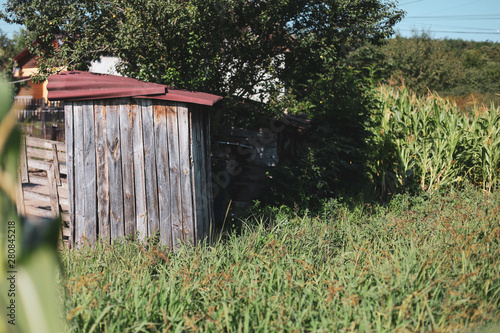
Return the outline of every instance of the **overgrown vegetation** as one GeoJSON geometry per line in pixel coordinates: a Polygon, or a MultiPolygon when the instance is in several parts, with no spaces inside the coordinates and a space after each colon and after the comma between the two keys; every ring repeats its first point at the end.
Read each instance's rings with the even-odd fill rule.
{"type": "Polygon", "coordinates": [[[378,93],[382,104],[380,109],[374,116],[377,126],[373,128],[375,153],[372,163],[372,173],[379,192],[382,197],[397,191],[413,191],[417,190],[431,192],[443,187],[460,186],[464,183],[471,182],[490,192],[500,185],[500,108],[475,105],[469,113],[462,113],[455,103],[431,93],[424,97],[419,97],[405,88],[393,88],[386,86],[379,86],[378,93]]]}
{"type": "Polygon", "coordinates": [[[351,55],[352,65],[361,70],[363,76],[372,77],[376,82],[387,83],[397,86],[403,85],[419,95],[425,95],[430,91],[439,93],[442,97],[449,97],[458,102],[460,109],[467,109],[471,106],[464,103],[472,98],[465,98],[471,95],[474,99],[487,104],[494,102],[498,107],[500,103],[500,44],[492,42],[478,42],[459,40],[436,40],[427,32],[416,33],[410,38],[398,36],[388,40],[383,46],[368,46],[361,49],[351,55]]]}
{"type": "Polygon", "coordinates": [[[351,196],[366,190],[369,184],[368,169],[371,148],[370,143],[371,134],[367,129],[374,125],[370,115],[376,107],[376,98],[371,91],[371,80],[357,77],[353,69],[343,65],[338,65],[327,73],[320,75],[303,86],[302,94],[288,94],[271,107],[281,109],[286,109],[289,114],[306,116],[313,121],[312,128],[302,135],[298,156],[290,160],[280,161],[279,167],[271,170],[271,191],[267,201],[270,205],[283,204],[291,207],[296,206],[314,210],[320,207],[323,200],[343,196],[351,196]]]}
{"type": "Polygon", "coordinates": [[[349,208],[334,201],[325,206],[321,216],[295,216],[278,210],[271,215],[272,219],[252,218],[246,221],[240,235],[231,233],[222,240],[194,248],[185,247],[176,254],[169,253],[156,246],[128,242],[63,253],[64,276],[60,280],[68,332],[87,332],[240,331],[321,331],[338,332],[343,330],[364,332],[411,331],[460,332],[491,325],[500,318],[500,223],[500,193],[489,194],[467,185],[463,191],[437,192],[432,197],[397,195],[388,206],[359,206],[349,208]]]}

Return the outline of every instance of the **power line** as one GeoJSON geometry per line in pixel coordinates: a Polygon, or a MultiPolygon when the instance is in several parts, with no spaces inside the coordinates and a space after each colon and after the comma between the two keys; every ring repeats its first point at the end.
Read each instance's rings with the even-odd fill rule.
{"type": "Polygon", "coordinates": [[[445,11],[453,10],[454,9],[459,8],[470,5],[474,4],[478,2],[485,1],[483,0],[476,0],[478,1],[469,2],[465,4],[460,5],[453,7],[440,10],[432,12],[435,14],[435,13],[439,13],[445,11]]]}
{"type": "Polygon", "coordinates": [[[410,16],[404,18],[406,19],[451,19],[472,20],[500,20],[500,14],[479,14],[475,15],[453,15],[431,16],[410,16]]]}
{"type": "Polygon", "coordinates": [[[412,1],[400,4],[400,6],[411,4],[424,1],[425,0],[414,0],[416,1],[412,1]]]}
{"type": "MultiPolygon", "coordinates": [[[[491,35],[495,35],[500,36],[500,31],[498,32],[480,32],[462,31],[447,31],[435,30],[431,30],[431,32],[446,33],[451,33],[470,34],[474,34],[491,35]]],[[[407,29],[399,29],[399,30],[412,32],[415,30],[407,29]]]]}
{"type": "MultiPolygon", "coordinates": [[[[415,22],[410,23],[413,25],[417,24],[426,25],[430,27],[435,26],[448,27],[462,29],[474,30],[491,31],[498,31],[498,29],[496,28],[489,28],[471,27],[467,27],[452,25],[448,25],[433,23],[415,22]]],[[[406,22],[402,22],[399,24],[411,24],[407,22],[406,22]]]]}
{"type": "Polygon", "coordinates": [[[26,78],[28,79],[25,79],[14,81],[0,83],[0,85],[3,85],[12,84],[28,81],[32,79],[30,78],[26,78]]]}

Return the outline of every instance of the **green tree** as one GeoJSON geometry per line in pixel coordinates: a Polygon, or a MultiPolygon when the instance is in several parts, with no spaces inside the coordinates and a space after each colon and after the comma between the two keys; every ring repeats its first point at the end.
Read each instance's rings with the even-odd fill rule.
{"type": "MultiPolygon", "coordinates": [[[[297,84],[305,82],[319,72],[327,72],[330,65],[367,41],[377,42],[391,34],[393,26],[402,16],[393,3],[377,0],[361,1],[333,0],[323,1],[313,0],[277,1],[255,0],[174,0],[166,2],[162,0],[99,0],[95,1],[37,0],[27,2],[23,0],[8,0],[2,14],[5,21],[21,24],[34,33],[43,43],[31,46],[40,57],[41,76],[49,74],[57,67],[66,66],[71,69],[85,69],[90,62],[106,54],[114,54],[122,59],[120,72],[143,80],[168,84],[186,88],[226,94],[254,94],[256,88],[276,77],[291,80],[297,84]],[[52,43],[55,35],[62,41],[57,46],[52,43]],[[292,67],[283,64],[289,60],[292,67]],[[279,56],[288,53],[290,57],[279,56]]],[[[271,83],[265,90],[276,89],[271,83]]]]}
{"type": "MultiPolygon", "coordinates": [[[[25,46],[26,36],[25,31],[21,30],[21,31],[15,33],[13,38],[9,38],[7,34],[0,30],[0,70],[5,79],[9,81],[14,81],[15,79],[12,70],[14,66],[14,56],[18,54],[25,46]]],[[[13,86],[13,90],[14,96],[18,92],[20,88],[23,83],[18,83],[13,86]]]]}
{"type": "Polygon", "coordinates": [[[458,57],[441,41],[433,39],[426,32],[411,38],[404,38],[399,36],[389,41],[383,51],[389,59],[389,64],[392,68],[392,75],[396,80],[400,80],[406,85],[418,93],[426,93],[429,89],[433,90],[442,91],[458,85],[464,77],[464,67],[458,57]]]}
{"type": "Polygon", "coordinates": [[[15,56],[17,50],[15,41],[11,39],[1,30],[0,31],[0,68],[3,69],[8,65],[10,60],[15,56]]]}
{"type": "Polygon", "coordinates": [[[477,42],[460,40],[442,40],[432,39],[428,32],[416,33],[410,38],[406,38],[399,36],[388,40],[383,46],[376,46],[370,45],[359,49],[350,56],[350,62],[354,67],[358,68],[363,75],[372,77],[379,82],[390,83],[398,85],[402,84],[421,95],[433,90],[444,96],[456,96],[481,95],[481,100],[494,102],[498,103],[498,95],[495,99],[495,95],[500,89],[500,44],[490,42],[477,42]]]}

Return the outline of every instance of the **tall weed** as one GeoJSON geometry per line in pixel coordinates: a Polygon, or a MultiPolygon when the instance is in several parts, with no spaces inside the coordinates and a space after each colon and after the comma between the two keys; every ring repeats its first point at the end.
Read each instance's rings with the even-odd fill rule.
{"type": "Polygon", "coordinates": [[[497,224],[500,213],[500,193],[488,194],[468,186],[464,191],[422,196],[397,195],[388,206],[358,206],[353,209],[332,200],[322,217],[286,215],[282,211],[273,219],[254,219],[247,221],[240,235],[231,234],[222,241],[195,247],[184,247],[176,254],[163,252],[159,247],[130,242],[101,245],[82,251],[64,252],[62,261],[67,276],[60,282],[63,288],[67,330],[71,332],[267,332],[430,332],[459,332],[490,325],[500,319],[500,229],[497,224]]]}

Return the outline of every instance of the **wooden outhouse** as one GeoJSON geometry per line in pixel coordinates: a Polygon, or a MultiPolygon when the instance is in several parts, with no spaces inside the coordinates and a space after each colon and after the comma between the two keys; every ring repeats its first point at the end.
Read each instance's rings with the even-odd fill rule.
{"type": "Polygon", "coordinates": [[[116,76],[73,71],[50,76],[48,86],[48,96],[50,100],[64,100],[71,237],[71,243],[78,246],[87,241],[92,244],[98,239],[108,242],[128,236],[143,238],[159,234],[161,243],[175,250],[183,243],[195,244],[208,234],[213,216],[210,171],[210,143],[209,108],[221,100],[220,96],[176,89],[162,85],[116,76]]]}

